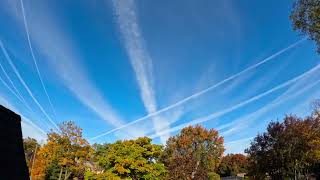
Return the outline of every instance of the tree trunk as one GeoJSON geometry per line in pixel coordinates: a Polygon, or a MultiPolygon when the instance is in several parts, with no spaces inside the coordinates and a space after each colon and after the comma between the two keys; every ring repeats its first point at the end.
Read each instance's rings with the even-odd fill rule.
{"type": "Polygon", "coordinates": [[[35,151],[33,156],[31,168],[30,175],[32,178],[32,174],[35,160],[37,151],[37,147],[38,149],[37,144],[35,150],[35,151]]]}
{"type": "Polygon", "coordinates": [[[191,175],[191,179],[194,179],[194,177],[196,173],[200,163],[200,161],[197,161],[196,166],[194,170],[191,175]]]}
{"type": "Polygon", "coordinates": [[[67,180],[71,174],[71,172],[68,173],[67,168],[66,168],[64,180],[67,180]]]}
{"type": "Polygon", "coordinates": [[[64,180],[67,180],[67,172],[68,172],[66,167],[64,178],[64,180]]]}
{"type": "Polygon", "coordinates": [[[62,169],[62,166],[60,170],[59,179],[57,180],[61,180],[62,174],[63,167],[62,169]]]}

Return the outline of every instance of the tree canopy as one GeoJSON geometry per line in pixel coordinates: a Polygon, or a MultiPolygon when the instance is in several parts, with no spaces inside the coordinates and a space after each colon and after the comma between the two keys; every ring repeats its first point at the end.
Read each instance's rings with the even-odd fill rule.
{"type": "Polygon", "coordinates": [[[293,24],[293,29],[298,30],[303,34],[307,35],[310,39],[315,41],[318,47],[317,49],[320,54],[320,1],[318,0],[295,0],[291,14],[290,19],[291,19],[293,24]]]}
{"type": "Polygon", "coordinates": [[[218,168],[218,173],[223,177],[231,176],[235,176],[238,174],[243,173],[247,173],[248,165],[248,161],[246,156],[242,154],[228,154],[222,158],[222,160],[218,168]]]}
{"type": "Polygon", "coordinates": [[[249,173],[256,178],[263,178],[267,174],[274,179],[296,178],[299,175],[305,177],[311,173],[312,169],[320,163],[320,121],[319,117],[309,117],[302,119],[295,116],[287,116],[282,123],[278,122],[271,122],[268,126],[266,132],[257,136],[251,144],[251,146],[245,151],[249,156],[249,160],[250,164],[249,173]]]}
{"type": "Polygon", "coordinates": [[[24,149],[25,157],[27,164],[27,165],[29,168],[29,172],[31,172],[32,164],[32,163],[35,158],[35,154],[37,150],[40,146],[37,141],[36,139],[28,137],[23,140],[23,145],[24,149]]]}
{"type": "Polygon", "coordinates": [[[39,149],[37,153],[34,165],[33,171],[31,175],[33,179],[71,179],[74,177],[80,178],[84,177],[85,169],[84,164],[89,158],[92,151],[91,147],[88,143],[82,136],[82,129],[78,127],[72,122],[65,122],[60,125],[60,133],[54,132],[49,133],[47,138],[47,143],[39,149]]]}
{"type": "Polygon", "coordinates": [[[189,126],[181,130],[180,134],[169,138],[166,145],[162,155],[162,162],[166,165],[168,172],[168,179],[208,179],[208,173],[215,172],[219,164],[223,154],[224,150],[223,142],[224,142],[223,138],[219,136],[217,131],[213,129],[208,130],[199,125],[194,127],[189,126]]]}
{"type": "Polygon", "coordinates": [[[163,164],[159,162],[159,158],[162,148],[160,145],[151,144],[151,139],[146,137],[142,137],[135,140],[130,140],[118,141],[112,144],[107,144],[103,146],[98,146],[96,150],[97,157],[99,165],[104,169],[104,174],[96,175],[89,174],[88,179],[98,179],[99,176],[105,176],[105,178],[122,179],[131,179],[135,180],[140,179],[159,179],[164,176],[166,172],[163,164]]]}

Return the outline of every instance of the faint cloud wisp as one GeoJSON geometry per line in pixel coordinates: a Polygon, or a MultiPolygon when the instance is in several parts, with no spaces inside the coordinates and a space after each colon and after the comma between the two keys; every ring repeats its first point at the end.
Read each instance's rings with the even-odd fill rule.
{"type": "Polygon", "coordinates": [[[316,66],[310,70],[300,75],[270,89],[266,91],[248,99],[237,104],[231,107],[225,109],[218,112],[213,113],[207,116],[193,120],[189,122],[176,126],[172,128],[150,136],[152,137],[150,138],[155,138],[159,136],[160,133],[174,132],[180,130],[185,127],[202,123],[208,121],[226,114],[242,107],[248,104],[258,100],[278,90],[286,87],[292,84],[309,75],[315,72],[320,69],[320,65],[316,66]]]}
{"type": "Polygon", "coordinates": [[[291,44],[287,47],[271,55],[259,62],[253,65],[252,65],[245,69],[237,73],[232,75],[225,79],[217,83],[212,85],[207,88],[202,90],[187,97],[173,104],[167,106],[153,113],[148,114],[148,115],[138,119],[119,127],[106,132],[91,138],[89,139],[96,139],[104,136],[119,130],[130,126],[152,117],[157,116],[162,113],[166,112],[172,109],[182,105],[192,100],[197,98],[202,95],[207,93],[217,88],[222,86],[222,85],[235,79],[242,75],[243,75],[249,72],[274,59],[284,53],[300,44],[306,40],[306,38],[304,38],[292,44],[291,44]]]}

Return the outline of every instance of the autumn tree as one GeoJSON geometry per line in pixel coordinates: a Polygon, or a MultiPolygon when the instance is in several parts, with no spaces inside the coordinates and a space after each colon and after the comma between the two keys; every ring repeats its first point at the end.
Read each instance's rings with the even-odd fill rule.
{"type": "Polygon", "coordinates": [[[310,174],[314,166],[320,163],[320,120],[311,116],[303,119],[293,116],[287,116],[282,123],[278,122],[272,122],[268,125],[267,132],[258,135],[251,144],[251,146],[245,151],[249,156],[249,174],[253,176],[256,179],[262,179],[268,174],[273,179],[297,178],[299,175],[305,177],[310,174]]]}
{"type": "Polygon", "coordinates": [[[318,47],[318,51],[320,54],[320,1],[318,0],[295,0],[294,3],[290,18],[291,19],[293,24],[293,28],[308,36],[310,39],[315,41],[318,47]]]}
{"type": "Polygon", "coordinates": [[[96,149],[95,154],[99,164],[104,170],[104,172],[96,175],[89,173],[87,175],[87,179],[131,179],[135,180],[142,179],[161,179],[166,173],[164,165],[160,161],[159,163],[159,158],[162,148],[160,145],[156,145],[151,143],[151,139],[146,137],[142,137],[135,140],[130,140],[118,141],[114,143],[110,144],[101,145],[97,145],[95,149],[96,149]]]}
{"type": "Polygon", "coordinates": [[[86,140],[82,136],[82,129],[78,127],[72,122],[63,122],[59,127],[61,132],[53,132],[49,133],[47,139],[47,143],[40,148],[37,154],[35,163],[35,167],[31,174],[34,179],[69,179],[76,178],[83,179],[85,171],[85,163],[89,158],[92,151],[90,146],[86,140]]]}
{"type": "Polygon", "coordinates": [[[285,164],[283,161],[284,160],[283,156],[285,148],[281,148],[281,146],[285,146],[285,142],[282,138],[284,128],[282,124],[278,122],[272,122],[268,125],[267,132],[257,135],[249,148],[245,151],[249,156],[250,163],[249,174],[252,178],[257,179],[264,179],[267,173],[274,178],[278,177],[280,180],[284,172],[281,172],[285,169],[281,166],[285,164]]]}
{"type": "Polygon", "coordinates": [[[311,104],[312,116],[315,118],[320,117],[320,99],[318,99],[314,100],[311,104]]]}
{"type": "Polygon", "coordinates": [[[32,164],[33,161],[35,157],[35,154],[37,150],[40,146],[37,141],[36,139],[28,137],[28,138],[23,139],[23,144],[25,156],[28,168],[29,168],[29,172],[31,172],[32,164]]]}
{"type": "Polygon", "coordinates": [[[246,156],[242,154],[228,154],[222,158],[222,160],[218,168],[218,173],[223,177],[231,176],[235,176],[240,173],[247,173],[248,165],[248,161],[246,156]]]}
{"type": "Polygon", "coordinates": [[[183,129],[181,131],[178,135],[169,138],[167,142],[163,153],[161,157],[162,160],[166,166],[168,171],[168,179],[186,179],[184,180],[195,179],[200,180],[209,178],[209,173],[212,177],[219,164],[224,151],[223,138],[219,136],[217,131],[213,129],[208,130],[199,125],[194,127],[190,126],[183,129]]]}

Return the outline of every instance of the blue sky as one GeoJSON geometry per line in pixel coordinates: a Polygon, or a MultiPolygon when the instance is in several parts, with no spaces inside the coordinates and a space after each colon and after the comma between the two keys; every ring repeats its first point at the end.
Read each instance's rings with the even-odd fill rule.
{"type": "Polygon", "coordinates": [[[22,115],[22,124],[24,136],[31,136],[41,140],[45,139],[45,133],[63,121],[70,120],[74,121],[83,128],[85,137],[92,143],[112,142],[118,139],[133,138],[146,135],[153,138],[155,143],[164,143],[169,136],[177,134],[182,127],[199,123],[208,128],[216,128],[225,138],[226,152],[242,152],[256,134],[264,131],[267,124],[272,120],[282,119],[285,114],[295,114],[303,116],[310,112],[309,103],[320,95],[319,56],[315,53],[315,44],[292,30],[289,16],[292,5],[292,0],[275,1],[223,0],[214,1],[206,0],[200,2],[191,0],[175,1],[122,0],[118,1],[41,1],[3,0],[0,7],[0,49],[0,103],[12,109],[22,115]]]}

